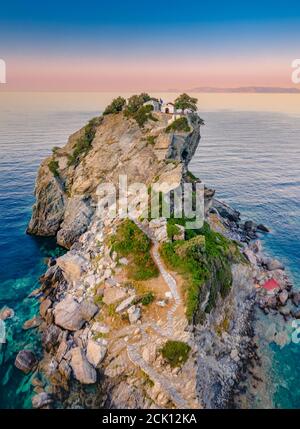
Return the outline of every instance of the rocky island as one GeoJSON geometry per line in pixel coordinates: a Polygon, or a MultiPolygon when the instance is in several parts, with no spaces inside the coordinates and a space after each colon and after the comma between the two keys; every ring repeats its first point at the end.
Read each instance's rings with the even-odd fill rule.
{"type": "Polygon", "coordinates": [[[19,351],[15,365],[26,373],[33,371],[32,381],[35,393],[31,401],[34,408],[224,408],[236,405],[235,398],[242,380],[248,373],[249,361],[259,361],[253,340],[252,314],[255,306],[260,306],[265,313],[280,313],[283,318],[299,317],[300,296],[295,293],[281,263],[264,255],[257,234],[268,229],[251,221],[241,222],[240,213],[215,199],[215,190],[204,188],[204,224],[197,230],[186,229],[186,219],[173,216],[153,219],[148,216],[131,219],[101,217],[97,211],[98,185],[105,182],[117,186],[121,175],[126,175],[128,183],[144,183],[149,190],[157,181],[167,184],[167,193],[187,182],[193,186],[202,182],[187,169],[200,141],[200,128],[204,123],[196,112],[196,100],[184,94],[163,110],[161,103],[144,93],[126,100],[119,96],[107,107],[102,116],[92,119],[87,125],[71,136],[63,148],[54,148],[52,156],[43,161],[38,172],[35,191],[36,201],[27,232],[35,235],[56,237],[57,243],[66,249],[66,254],[48,261],[48,269],[40,280],[41,286],[30,295],[40,301],[40,315],[27,323],[27,327],[38,329],[41,333],[43,352],[39,360],[28,350],[19,351]]]}

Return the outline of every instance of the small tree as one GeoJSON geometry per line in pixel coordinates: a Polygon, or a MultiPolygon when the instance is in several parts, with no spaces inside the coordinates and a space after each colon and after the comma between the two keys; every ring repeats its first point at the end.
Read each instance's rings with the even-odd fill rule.
{"type": "Polygon", "coordinates": [[[175,101],[175,108],[177,109],[181,109],[184,111],[185,109],[189,109],[193,111],[196,111],[197,109],[197,105],[198,99],[193,97],[190,97],[188,94],[184,93],[183,92],[175,101]]]}
{"type": "Polygon", "coordinates": [[[140,93],[142,94],[132,96],[128,99],[128,103],[126,109],[130,114],[134,113],[138,111],[140,107],[142,107],[144,103],[150,100],[152,98],[146,93],[140,93]]]}
{"type": "Polygon", "coordinates": [[[110,105],[107,106],[103,113],[103,115],[112,114],[117,113],[122,111],[124,106],[125,106],[126,102],[125,98],[119,96],[112,101],[110,105]]]}

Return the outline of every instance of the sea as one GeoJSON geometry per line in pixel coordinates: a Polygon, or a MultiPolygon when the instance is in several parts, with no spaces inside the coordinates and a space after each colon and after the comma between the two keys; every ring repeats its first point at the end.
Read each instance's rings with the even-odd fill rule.
{"type": "MultiPolygon", "coordinates": [[[[28,296],[39,284],[39,277],[45,272],[47,257],[61,254],[62,249],[57,246],[54,240],[29,236],[25,232],[34,202],[34,187],[39,163],[50,154],[53,146],[63,146],[67,141],[69,135],[81,127],[91,118],[100,114],[116,93],[18,93],[0,92],[0,309],[6,306],[14,310],[14,317],[5,321],[5,333],[0,332],[0,408],[30,408],[33,392],[31,383],[33,374],[25,375],[15,368],[14,363],[17,352],[24,348],[34,350],[38,357],[41,353],[41,341],[36,330],[22,330],[23,323],[38,313],[38,302],[28,296]]],[[[300,288],[300,96],[296,94],[195,94],[199,101],[199,114],[205,121],[199,146],[190,166],[191,171],[217,192],[217,197],[240,211],[244,220],[252,219],[269,227],[270,233],[261,237],[266,251],[283,262],[296,288],[300,288]]],[[[263,351],[268,357],[268,390],[270,398],[267,404],[259,395],[249,406],[256,408],[300,408],[300,343],[291,342],[282,347],[274,343],[263,344],[263,351]]],[[[178,94],[152,94],[171,102],[178,94]]],[[[260,325],[262,338],[269,322],[266,318],[260,325]]]]}

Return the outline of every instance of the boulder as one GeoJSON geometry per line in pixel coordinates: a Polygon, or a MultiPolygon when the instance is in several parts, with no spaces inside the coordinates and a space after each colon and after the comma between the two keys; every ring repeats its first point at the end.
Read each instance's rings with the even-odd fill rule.
{"type": "Polygon", "coordinates": [[[103,301],[106,305],[109,305],[114,304],[120,301],[126,297],[127,295],[126,291],[124,288],[116,287],[109,287],[111,288],[107,288],[104,290],[103,301]]]}
{"type": "Polygon", "coordinates": [[[75,253],[69,252],[64,255],[58,258],[57,259],[57,264],[61,269],[63,273],[64,278],[70,283],[76,282],[80,281],[82,276],[87,270],[88,261],[84,258],[75,253]]]}
{"type": "Polygon", "coordinates": [[[243,228],[244,226],[244,230],[248,233],[250,232],[255,233],[257,228],[257,226],[253,221],[249,220],[245,222],[243,228]]]}
{"type": "Polygon", "coordinates": [[[235,360],[233,361],[238,361],[239,359],[239,355],[237,350],[236,349],[232,349],[230,355],[231,359],[235,360]]]}
{"type": "Polygon", "coordinates": [[[40,305],[40,315],[44,318],[45,318],[47,311],[51,306],[52,305],[52,301],[48,298],[44,300],[43,300],[41,304],[40,305]]]}
{"type": "Polygon", "coordinates": [[[70,378],[71,372],[71,368],[67,361],[64,359],[63,358],[59,364],[59,365],[58,369],[61,375],[67,380],[71,379],[70,378]]]}
{"type": "Polygon", "coordinates": [[[83,319],[80,312],[80,305],[71,295],[67,295],[64,299],[57,304],[54,310],[54,315],[55,323],[63,328],[71,331],[75,331],[81,328],[84,323],[83,319]]]}
{"type": "Polygon", "coordinates": [[[33,318],[26,321],[24,323],[22,327],[22,329],[27,330],[31,329],[36,328],[42,323],[42,319],[39,317],[33,317],[33,318]]]}
{"type": "Polygon", "coordinates": [[[291,312],[289,308],[287,306],[283,306],[279,308],[279,310],[280,314],[284,316],[285,317],[289,316],[291,312]]]}
{"type": "Polygon", "coordinates": [[[85,384],[93,384],[96,382],[97,378],[96,370],[94,368],[89,362],[86,357],[83,351],[79,346],[71,350],[71,366],[75,377],[80,383],[85,384]]]}
{"type": "Polygon", "coordinates": [[[99,310],[99,308],[91,299],[84,301],[83,300],[80,306],[80,312],[83,319],[87,322],[89,322],[95,315],[99,310]]]}
{"type": "Polygon", "coordinates": [[[36,409],[41,408],[43,408],[50,405],[53,401],[51,397],[48,393],[44,392],[42,392],[32,397],[32,407],[36,409]]]}
{"type": "Polygon", "coordinates": [[[153,233],[154,236],[157,241],[162,242],[168,241],[167,226],[167,222],[165,218],[160,218],[156,219],[152,219],[149,223],[149,228],[153,233]]]}
{"type": "Polygon", "coordinates": [[[28,373],[37,365],[37,360],[33,352],[29,350],[21,350],[17,355],[16,359],[15,360],[15,366],[23,372],[27,374],[28,373]]]}
{"type": "Polygon", "coordinates": [[[275,259],[269,258],[263,258],[262,260],[263,266],[264,264],[269,271],[280,270],[284,270],[284,265],[279,261],[275,259]]]}
{"type": "Polygon", "coordinates": [[[293,292],[292,297],[292,301],[295,306],[299,306],[300,304],[300,292],[293,292]]]}
{"type": "Polygon", "coordinates": [[[257,231],[258,229],[259,231],[268,233],[270,232],[268,228],[264,225],[263,224],[259,224],[257,227],[257,231]]]}
{"type": "Polygon", "coordinates": [[[298,309],[294,311],[293,312],[292,314],[295,319],[300,319],[300,309],[298,309]]]}
{"type": "Polygon", "coordinates": [[[14,312],[11,308],[7,307],[3,307],[0,312],[0,319],[4,321],[7,319],[15,317],[14,316],[14,312]]]}
{"type": "Polygon", "coordinates": [[[157,346],[154,344],[156,343],[150,343],[143,347],[142,352],[142,356],[145,361],[150,364],[153,364],[154,360],[155,361],[157,353],[157,346]]]}
{"type": "Polygon", "coordinates": [[[103,360],[105,356],[107,351],[107,347],[89,338],[87,346],[87,351],[86,355],[87,359],[91,365],[92,364],[95,368],[98,368],[100,364],[103,360]]]}
{"type": "Polygon", "coordinates": [[[133,306],[127,310],[127,311],[129,318],[129,320],[131,324],[135,323],[140,319],[141,315],[141,311],[139,307],[133,306]]]}
{"type": "Polygon", "coordinates": [[[94,210],[91,204],[90,198],[84,195],[75,195],[70,198],[68,198],[64,214],[63,221],[60,226],[60,229],[57,234],[57,243],[64,247],[70,248],[79,238],[87,229],[87,228],[90,223],[94,210]]]}
{"type": "Polygon", "coordinates": [[[42,343],[44,348],[49,352],[51,349],[57,345],[59,337],[61,333],[61,329],[57,326],[51,323],[43,333],[42,338],[42,343]]]}
{"type": "Polygon", "coordinates": [[[248,248],[246,248],[243,253],[244,253],[244,254],[252,265],[256,265],[257,261],[256,257],[253,251],[252,251],[248,248]]]}
{"type": "Polygon", "coordinates": [[[213,199],[212,206],[216,209],[220,216],[231,221],[236,223],[239,222],[240,218],[240,212],[219,201],[215,199],[213,199]]]}
{"type": "Polygon", "coordinates": [[[289,297],[288,292],[286,290],[282,290],[284,291],[280,292],[279,296],[278,296],[279,298],[279,302],[280,300],[281,305],[285,305],[289,297]]]}
{"type": "Polygon", "coordinates": [[[262,244],[260,240],[256,240],[254,241],[250,243],[249,243],[248,247],[252,252],[256,254],[260,254],[262,251],[262,244]]]}
{"type": "Polygon", "coordinates": [[[116,308],[116,312],[119,313],[123,312],[124,311],[129,308],[131,304],[132,304],[136,297],[136,296],[137,295],[133,294],[119,304],[116,308]]]}
{"type": "Polygon", "coordinates": [[[96,333],[107,334],[111,331],[110,330],[109,326],[101,324],[100,322],[95,322],[92,326],[91,328],[92,332],[96,333]]]}
{"type": "Polygon", "coordinates": [[[120,258],[118,262],[123,265],[128,265],[129,262],[127,258],[123,257],[121,258],[120,258]]]}
{"type": "Polygon", "coordinates": [[[268,297],[267,297],[265,301],[265,305],[269,308],[276,309],[277,307],[277,298],[274,296],[270,296],[268,297]]]}
{"type": "Polygon", "coordinates": [[[56,359],[58,362],[62,362],[61,361],[67,352],[69,347],[68,348],[68,343],[66,341],[62,341],[59,346],[56,353],[56,359]]]}

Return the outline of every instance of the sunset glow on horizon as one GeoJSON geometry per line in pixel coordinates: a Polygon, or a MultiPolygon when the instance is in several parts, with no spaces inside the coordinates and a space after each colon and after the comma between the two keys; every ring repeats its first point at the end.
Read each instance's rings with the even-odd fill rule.
{"type": "Polygon", "coordinates": [[[251,10],[238,2],[214,7],[194,1],[190,2],[187,10],[184,4],[176,0],[170,4],[163,4],[155,11],[134,1],[109,5],[91,1],[86,10],[67,3],[62,5],[55,1],[42,12],[37,1],[32,1],[25,7],[18,1],[20,8],[4,5],[0,19],[0,55],[7,63],[7,84],[1,86],[0,90],[29,91],[90,91],[187,90],[202,87],[214,87],[221,88],[246,86],[293,87],[291,80],[291,62],[300,56],[299,48],[300,34],[300,5],[292,1],[289,7],[280,12],[280,23],[269,1],[263,8],[261,2],[251,3],[251,10]]]}

